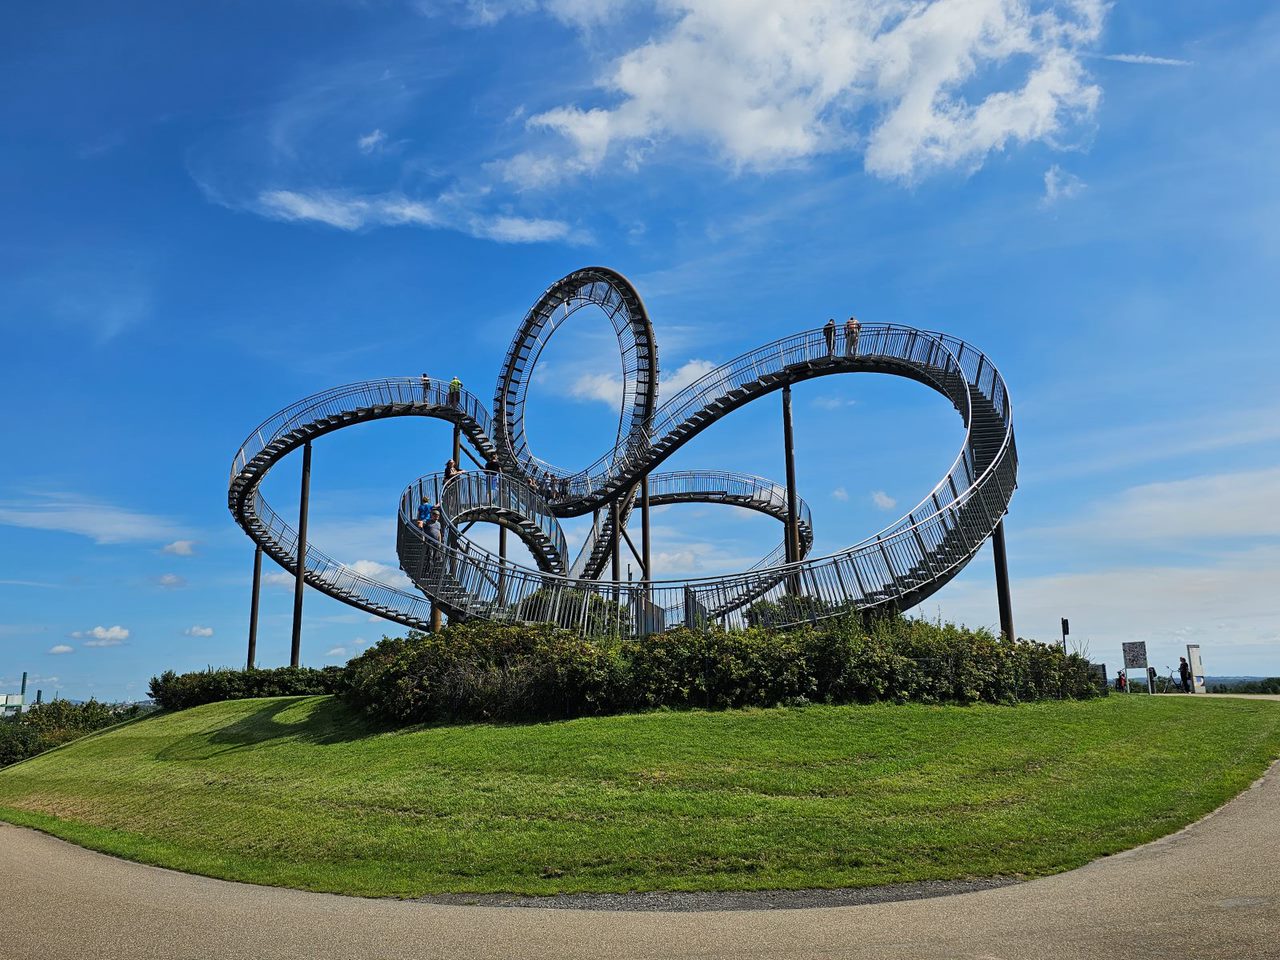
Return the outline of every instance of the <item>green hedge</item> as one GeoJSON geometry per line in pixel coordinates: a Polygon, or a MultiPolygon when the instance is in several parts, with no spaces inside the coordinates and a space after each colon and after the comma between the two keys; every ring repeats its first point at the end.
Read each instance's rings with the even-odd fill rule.
{"type": "Polygon", "coordinates": [[[171,670],[150,679],[149,694],[164,710],[179,710],[204,704],[229,700],[274,696],[327,694],[336,692],[343,671],[341,667],[334,666],[321,669],[294,667],[267,669],[208,669],[179,675],[171,670]]]}
{"type": "Polygon", "coordinates": [[[1026,641],[1006,642],[985,631],[904,618],[878,620],[868,629],[851,617],[790,630],[694,631],[683,629],[620,643],[587,639],[552,626],[512,626],[478,623],[451,627],[435,635],[412,633],[407,638],[386,638],[348,664],[338,691],[346,701],[369,714],[394,722],[555,719],[658,708],[770,706],[814,702],[1012,703],[1026,700],[1093,697],[1105,692],[1090,679],[1086,660],[1052,646],[1026,641]]]}

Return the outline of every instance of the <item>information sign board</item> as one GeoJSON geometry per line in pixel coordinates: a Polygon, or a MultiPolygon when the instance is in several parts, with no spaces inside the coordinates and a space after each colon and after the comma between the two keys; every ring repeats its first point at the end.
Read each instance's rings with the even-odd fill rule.
{"type": "Polygon", "coordinates": [[[1145,669],[1147,665],[1147,654],[1145,642],[1126,642],[1122,645],[1125,670],[1136,669],[1145,669]]]}

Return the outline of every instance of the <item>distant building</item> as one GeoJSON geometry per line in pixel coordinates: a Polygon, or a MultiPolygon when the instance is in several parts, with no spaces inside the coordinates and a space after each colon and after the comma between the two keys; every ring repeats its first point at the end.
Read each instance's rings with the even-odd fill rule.
{"type": "Polygon", "coordinates": [[[25,699],[23,694],[0,694],[0,716],[12,716],[22,712],[24,708],[24,701],[25,699]]]}

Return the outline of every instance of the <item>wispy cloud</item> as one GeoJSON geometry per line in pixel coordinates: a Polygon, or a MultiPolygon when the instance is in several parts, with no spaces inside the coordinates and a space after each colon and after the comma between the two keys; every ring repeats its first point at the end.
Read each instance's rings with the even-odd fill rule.
{"type": "Polygon", "coordinates": [[[1119,541],[1134,543],[1190,543],[1194,541],[1220,541],[1230,538],[1280,537],[1280,515],[1273,509],[1274,491],[1280,488],[1280,466],[1266,469],[1214,474],[1133,486],[1096,505],[1077,518],[1065,524],[1037,529],[1045,535],[1112,543],[1119,541]]]}
{"type": "Polygon", "coordinates": [[[198,625],[194,625],[184,630],[184,635],[197,638],[207,638],[214,636],[214,629],[211,627],[198,625]]]}
{"type": "Polygon", "coordinates": [[[189,557],[195,555],[195,541],[187,539],[182,540],[177,540],[164,546],[161,552],[177,556],[189,557]]]}
{"type": "Polygon", "coordinates": [[[17,527],[64,532],[88,537],[100,544],[167,540],[178,536],[182,531],[178,524],[169,518],[144,513],[68,493],[34,493],[25,499],[0,501],[0,524],[17,527]]]}
{"type": "Polygon", "coordinates": [[[172,573],[166,573],[157,577],[155,582],[161,587],[165,589],[175,589],[187,586],[187,580],[179,575],[172,573]]]}
{"type": "Polygon", "coordinates": [[[369,133],[361,136],[357,140],[357,146],[360,151],[365,154],[371,154],[379,149],[386,141],[386,134],[380,129],[375,129],[369,133]]]}
{"type": "Polygon", "coordinates": [[[584,238],[563,221],[501,214],[487,214],[458,209],[448,204],[430,203],[396,194],[362,196],[333,191],[303,191],[277,189],[260,192],[253,207],[263,216],[288,222],[310,221],[349,231],[385,226],[416,226],[440,229],[455,229],[475,237],[506,243],[534,243],[552,241],[578,242],[584,238]]]}
{"type": "Polygon", "coordinates": [[[72,646],[64,644],[56,644],[50,648],[47,652],[52,655],[64,655],[74,652],[74,648],[72,646]]]}
{"type": "Polygon", "coordinates": [[[840,486],[831,491],[831,496],[838,501],[844,502],[848,501],[849,497],[846,487],[840,486]]]}
{"type": "Polygon", "coordinates": [[[1085,183],[1077,176],[1065,171],[1059,166],[1055,164],[1044,173],[1044,192],[1041,203],[1045,206],[1050,206],[1062,200],[1069,199],[1076,196],[1085,189],[1085,183]]]}
{"type": "Polygon", "coordinates": [[[1130,64],[1184,67],[1194,66],[1194,61],[1179,59],[1159,57],[1143,54],[1120,53],[1116,54],[1103,55],[1100,59],[1130,64]]]}

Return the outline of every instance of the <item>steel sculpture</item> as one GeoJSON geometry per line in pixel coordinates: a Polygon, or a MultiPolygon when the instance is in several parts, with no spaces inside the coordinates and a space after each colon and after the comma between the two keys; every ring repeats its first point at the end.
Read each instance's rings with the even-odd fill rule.
{"type": "MultiPolygon", "coordinates": [[[[507,352],[490,409],[466,389],[450,394],[446,380],[410,377],[358,382],[308,397],[267,419],[248,436],[233,458],[227,502],[236,521],[267,555],[303,582],[337,599],[410,628],[431,629],[434,614],[514,622],[550,622],[585,632],[640,636],[682,624],[697,627],[762,622],[782,626],[845,613],[908,608],[930,596],[959,572],[988,538],[994,538],[1002,633],[1013,636],[1002,523],[1016,484],[1017,462],[1010,403],[1003,378],[985,354],[953,336],[897,325],[864,324],[850,336],[809,329],[750,351],[710,371],[659,406],[657,344],[644,304],[630,282],[614,271],[592,266],[552,284],[524,318],[507,352]],[[741,406],[780,390],[788,428],[790,387],[824,375],[883,372],[921,382],[950,399],[966,428],[959,452],[943,478],[918,504],[882,531],[832,555],[812,559],[813,530],[809,510],[794,493],[793,450],[787,444],[788,485],[725,471],[653,472],[685,442],[741,406]],[[310,445],[318,436],[359,423],[398,416],[432,417],[455,425],[455,448],[464,437],[482,461],[500,464],[498,476],[471,471],[446,483],[440,473],[423,476],[404,489],[397,513],[397,551],[402,568],[419,592],[397,589],[326,556],[305,540],[310,445]],[[613,446],[586,468],[570,472],[535,456],[523,426],[527,390],[538,358],[558,326],[586,305],[603,310],[618,337],[625,379],[618,431],[613,446]],[[749,570],[717,577],[659,581],[648,568],[648,507],[681,502],[733,504],[774,516],[784,523],[783,543],[749,570]],[[303,501],[296,530],[266,503],[259,484],[274,465],[296,448],[304,447],[303,501]],[[472,522],[494,522],[526,543],[537,565],[533,570],[486,550],[466,535],[472,522]],[[415,525],[413,512],[423,492],[444,508],[442,535],[437,539],[415,525]],[[592,513],[595,519],[583,546],[571,562],[559,519],[592,513]],[[620,582],[620,551],[625,542],[641,564],[641,580],[620,582]],[[626,526],[638,503],[643,519],[643,549],[637,551],[626,526]],[[608,564],[613,579],[600,580],[608,564]]],[[[299,660],[295,626],[293,662],[299,660]]]]}

